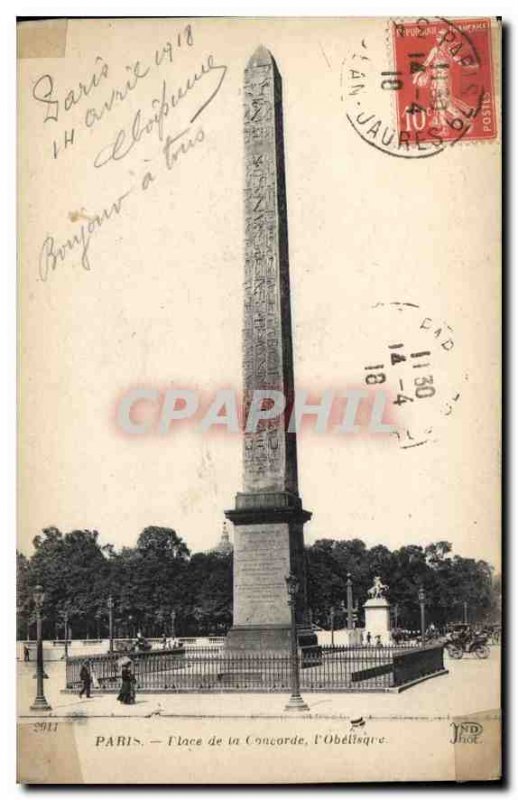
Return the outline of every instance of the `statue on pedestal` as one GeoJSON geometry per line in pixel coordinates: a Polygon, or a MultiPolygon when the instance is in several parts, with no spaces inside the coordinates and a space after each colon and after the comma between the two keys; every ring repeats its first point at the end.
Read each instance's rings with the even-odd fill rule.
{"type": "Polygon", "coordinates": [[[376,576],[372,586],[368,591],[368,599],[364,605],[365,619],[365,629],[368,641],[375,640],[384,645],[391,643],[389,603],[385,595],[389,587],[382,583],[381,576],[376,576]]]}
{"type": "Polygon", "coordinates": [[[388,586],[382,583],[380,576],[375,576],[373,585],[368,591],[368,596],[371,598],[385,598],[385,593],[388,589],[388,586]]]}

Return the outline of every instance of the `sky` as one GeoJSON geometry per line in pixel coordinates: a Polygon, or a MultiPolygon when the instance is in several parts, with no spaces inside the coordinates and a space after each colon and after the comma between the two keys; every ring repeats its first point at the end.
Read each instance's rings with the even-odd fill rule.
{"type": "MultiPolygon", "coordinates": [[[[243,260],[243,176],[242,105],[243,68],[259,42],[273,52],[283,79],[285,141],[295,377],[297,386],[320,398],[323,392],[366,387],[367,366],[382,364],[390,397],[412,397],[389,409],[398,434],[314,432],[309,424],[299,434],[299,484],[304,506],[314,514],[305,529],[306,540],[358,538],[390,548],[447,539],[458,553],[499,563],[500,308],[498,147],[492,142],[458,145],[428,159],[396,159],[369,146],[349,125],[348,64],[367,42],[372,76],[391,66],[392,53],[382,21],[221,20],[165,21],[69,23],[65,56],[20,61],[21,193],[20,294],[21,316],[19,545],[25,552],[42,527],[94,529],[117,547],[134,544],[141,529],[151,524],[173,527],[193,551],[214,547],[220,536],[225,513],[242,487],[241,435],[222,431],[203,433],[189,422],[174,425],[167,435],[128,436],[116,425],[120,399],[134,386],[152,387],[162,396],[169,386],[199,390],[205,405],[219,388],[240,391],[243,260]],[[156,122],[143,132],[164,91],[170,105],[162,135],[156,122]],[[187,129],[184,148],[169,162],[163,147],[187,129]],[[434,395],[416,396],[415,375],[433,377],[434,395]],[[136,85],[101,114],[100,109],[129,78],[136,85]],[[415,373],[412,353],[430,352],[430,367],[415,373]],[[51,89],[58,108],[33,95],[51,89]],[[400,345],[406,361],[392,363],[393,345],[400,345]],[[195,74],[202,76],[180,102],[178,98],[195,74]],[[156,66],[156,50],[173,56],[156,66]],[[125,143],[109,156],[122,129],[125,143]]],[[[393,122],[392,99],[367,80],[367,105],[380,117],[393,122]]]]}

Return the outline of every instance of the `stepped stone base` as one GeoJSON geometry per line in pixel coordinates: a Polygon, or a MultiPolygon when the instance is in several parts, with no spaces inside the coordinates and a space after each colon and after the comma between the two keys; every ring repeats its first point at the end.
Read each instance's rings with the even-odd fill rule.
{"type": "Polygon", "coordinates": [[[289,625],[249,625],[247,626],[234,626],[227,634],[225,646],[227,650],[238,651],[288,651],[290,647],[290,639],[291,633],[289,625]]]}
{"type": "MultiPolygon", "coordinates": [[[[289,652],[291,647],[291,628],[287,625],[258,625],[234,626],[227,634],[225,646],[228,651],[268,651],[289,652]]],[[[297,633],[299,647],[317,647],[318,643],[316,634],[308,629],[300,628],[297,633]]]]}

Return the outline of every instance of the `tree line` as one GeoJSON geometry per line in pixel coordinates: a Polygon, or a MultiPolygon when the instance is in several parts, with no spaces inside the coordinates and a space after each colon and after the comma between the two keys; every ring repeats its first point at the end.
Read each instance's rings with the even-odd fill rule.
{"type": "MultiPolygon", "coordinates": [[[[17,552],[17,614],[19,639],[35,638],[34,588],[38,583],[44,587],[43,632],[44,638],[64,638],[65,619],[74,638],[104,638],[109,634],[108,598],[112,597],[114,632],[117,637],[134,637],[139,630],[146,636],[170,635],[173,624],[177,636],[213,635],[224,634],[232,624],[233,554],[214,551],[193,553],[173,529],[151,526],[142,531],[134,547],[122,547],[119,551],[111,544],[102,545],[97,531],[75,530],[64,534],[55,527],[46,528],[33,539],[34,551],[30,557],[17,552]]],[[[441,626],[448,622],[462,619],[466,608],[470,622],[497,621],[500,611],[500,580],[486,561],[453,555],[449,542],[441,541],[426,546],[408,545],[391,551],[382,544],[369,548],[360,539],[344,540],[321,539],[306,548],[309,605],[313,622],[323,628],[329,628],[332,608],[335,628],[345,626],[346,582],[349,574],[353,584],[356,625],[363,625],[362,607],[374,577],[378,575],[389,588],[387,595],[399,628],[419,628],[418,588],[422,585],[425,591],[427,621],[441,626]]]]}

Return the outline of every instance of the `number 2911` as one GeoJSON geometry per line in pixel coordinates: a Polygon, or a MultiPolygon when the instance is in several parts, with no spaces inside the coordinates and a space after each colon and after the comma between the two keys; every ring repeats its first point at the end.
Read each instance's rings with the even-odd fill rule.
{"type": "Polygon", "coordinates": [[[33,729],[35,733],[50,733],[57,732],[58,728],[58,722],[50,722],[42,721],[34,724],[33,729]]]}

